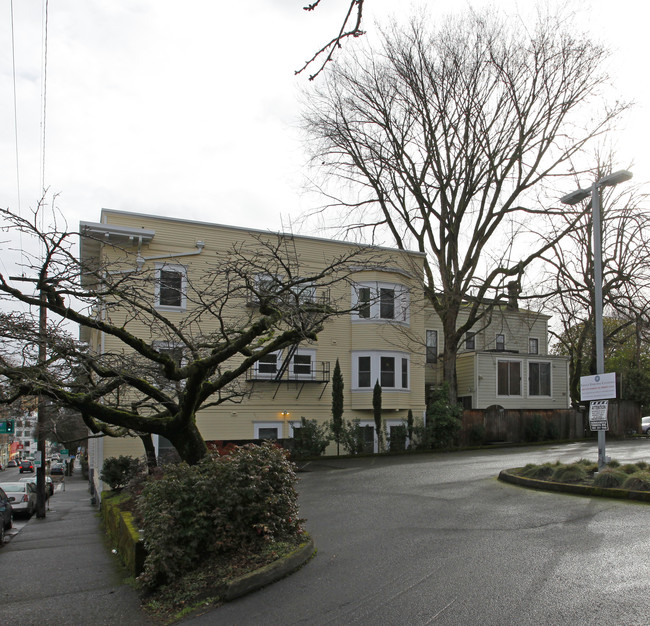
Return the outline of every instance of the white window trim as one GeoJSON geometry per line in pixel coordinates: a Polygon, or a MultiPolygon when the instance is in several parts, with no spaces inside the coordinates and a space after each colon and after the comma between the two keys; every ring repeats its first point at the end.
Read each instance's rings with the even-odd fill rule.
{"type": "Polygon", "coordinates": [[[164,263],[155,263],[155,270],[154,306],[157,310],[174,312],[185,311],[187,306],[187,269],[184,265],[164,263]],[[161,279],[160,274],[161,270],[178,272],[182,275],[181,292],[181,306],[160,305],[160,285],[161,279]]]}
{"type": "Polygon", "coordinates": [[[429,364],[436,363],[438,360],[438,351],[439,353],[438,344],[439,334],[437,329],[426,329],[425,334],[425,362],[429,364]],[[435,353],[433,356],[433,360],[429,360],[429,350],[434,347],[435,347],[435,353]],[[429,340],[429,336],[435,336],[435,346],[431,346],[429,340]]]}
{"type": "Polygon", "coordinates": [[[553,366],[551,361],[542,359],[533,359],[528,361],[527,372],[527,391],[528,397],[533,398],[551,398],[553,395],[553,366]],[[549,394],[536,394],[534,395],[530,393],[530,365],[535,363],[542,364],[548,364],[549,368],[549,394]]]}
{"type": "Polygon", "coordinates": [[[275,428],[278,435],[277,439],[283,438],[283,422],[277,421],[268,421],[266,422],[254,422],[254,438],[259,440],[260,436],[260,429],[271,428],[275,428]]]}
{"type": "Polygon", "coordinates": [[[537,356],[541,353],[539,351],[540,347],[540,342],[539,338],[535,337],[529,337],[528,340],[528,354],[537,356]],[[530,352],[530,350],[531,340],[535,340],[537,343],[537,351],[535,352],[530,352]]]}
{"type": "Polygon", "coordinates": [[[495,336],[495,350],[498,351],[502,352],[506,350],[506,337],[505,333],[496,333],[495,336]],[[503,348],[499,348],[499,344],[498,339],[499,337],[503,337],[503,348]]]}
{"type": "Polygon", "coordinates": [[[288,368],[289,372],[289,376],[291,380],[314,380],[316,376],[316,349],[300,348],[295,352],[290,361],[288,368]],[[296,355],[310,356],[310,374],[296,374],[294,371],[294,360],[296,355]]]}
{"type": "Polygon", "coordinates": [[[253,366],[253,378],[257,380],[265,379],[264,380],[272,379],[276,377],[282,363],[282,358],[283,350],[277,350],[279,351],[269,352],[266,356],[273,354],[277,355],[276,356],[276,371],[272,373],[261,372],[259,371],[260,361],[256,361],[253,366]]]}
{"type": "Polygon", "coordinates": [[[352,320],[361,323],[392,323],[406,325],[410,324],[410,294],[408,289],[404,284],[373,281],[367,282],[359,282],[352,286],[351,296],[352,302],[352,320]],[[391,289],[395,291],[394,304],[394,318],[380,318],[380,309],[381,305],[380,298],[381,289],[391,289]],[[368,318],[360,317],[358,313],[359,301],[358,295],[359,289],[364,287],[370,289],[370,315],[368,318]]]}
{"type": "Polygon", "coordinates": [[[523,379],[524,374],[523,360],[514,358],[500,358],[496,360],[497,366],[495,380],[495,394],[497,398],[524,398],[524,383],[528,381],[523,379]],[[520,366],[520,394],[516,395],[514,394],[502,395],[498,393],[499,385],[498,368],[498,364],[501,362],[519,362],[520,366]]]}
{"type": "Polygon", "coordinates": [[[381,357],[391,357],[395,359],[395,387],[382,387],[382,392],[405,392],[410,391],[410,385],[412,373],[410,363],[410,354],[405,352],[391,351],[369,351],[353,351],[351,355],[352,357],[352,372],[351,391],[369,392],[373,390],[376,381],[381,381],[381,357]],[[359,357],[370,357],[371,366],[370,387],[360,387],[358,384],[358,361],[359,357]],[[402,380],[402,359],[407,359],[408,363],[408,382],[409,386],[405,388],[401,386],[402,380]]]}

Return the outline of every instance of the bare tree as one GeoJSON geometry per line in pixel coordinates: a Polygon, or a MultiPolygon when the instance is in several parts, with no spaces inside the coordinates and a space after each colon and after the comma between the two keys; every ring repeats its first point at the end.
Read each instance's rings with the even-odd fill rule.
{"type": "MultiPolygon", "coordinates": [[[[294,71],[296,75],[301,73],[308,68],[320,63],[315,73],[309,76],[310,81],[314,80],[324,69],[328,63],[332,60],[337,49],[340,49],[343,41],[349,38],[357,38],[365,34],[361,29],[364,0],[349,0],[348,8],[338,33],[314,53],[312,57],[298,70],[294,71]]],[[[305,11],[315,11],[321,4],[324,0],[316,0],[304,7],[305,11]]]]}
{"type": "Polygon", "coordinates": [[[486,14],[473,13],[461,18],[451,18],[435,30],[429,30],[423,20],[413,20],[405,29],[393,24],[383,32],[380,47],[340,56],[308,99],[304,120],[314,163],[328,177],[320,190],[330,198],[323,212],[333,209],[344,212],[345,233],[376,241],[387,236],[400,249],[416,249],[425,253],[425,293],[440,317],[444,328],[443,370],[451,401],[456,399],[456,352],[463,337],[491,308],[507,299],[507,282],[520,289],[526,268],[574,226],[575,214],[553,240],[531,235],[531,223],[540,228],[567,210],[550,208],[541,196],[544,181],[557,174],[592,139],[605,132],[627,106],[620,103],[601,111],[596,106],[607,79],[600,67],[607,54],[601,46],[566,33],[556,19],[541,17],[533,31],[486,14]],[[462,307],[468,316],[458,317],[462,307]]]}
{"type": "MultiPolygon", "coordinates": [[[[642,350],[642,336],[650,319],[648,300],[650,293],[650,217],[647,211],[648,196],[637,188],[615,188],[604,189],[601,212],[603,296],[605,355],[611,354],[621,342],[636,345],[634,361],[639,367],[642,350]]],[[[551,332],[557,342],[556,352],[570,356],[570,391],[573,405],[579,404],[579,377],[596,373],[594,264],[593,222],[590,199],[582,218],[560,243],[556,243],[544,256],[546,271],[544,285],[553,295],[544,306],[555,314],[556,326],[551,332]]],[[[598,180],[612,171],[608,162],[587,176],[592,180],[598,180]]]]}
{"type": "Polygon", "coordinates": [[[76,258],[72,244],[78,235],[64,225],[42,228],[38,211],[29,220],[2,209],[3,230],[39,241],[40,252],[24,264],[25,275],[35,277],[34,289],[0,274],[0,293],[13,307],[27,305],[32,311],[1,314],[0,377],[0,404],[9,404],[27,396],[44,396],[56,404],[76,410],[93,433],[146,435],[160,434],[172,442],[182,459],[194,464],[208,451],[196,424],[197,412],[227,402],[240,402],[246,391],[241,380],[246,371],[267,354],[304,341],[314,341],[327,320],[343,312],[335,298],[314,298],[311,294],[334,294],[347,281],[349,273],[372,261],[372,253],[355,248],[311,272],[301,264],[288,236],[272,235],[255,237],[219,253],[219,265],[187,276],[187,313],[179,320],[155,308],[151,297],[156,279],[152,268],[140,263],[133,253],[113,248],[110,264],[96,260],[85,266],[76,258]],[[114,347],[96,353],[68,333],[63,323],[79,325],[84,333],[103,333],[114,347]],[[43,306],[49,315],[47,328],[39,327],[38,310],[43,306]],[[45,342],[47,359],[39,363],[37,346],[45,342]],[[262,273],[271,279],[263,283],[256,279],[262,273]]]}

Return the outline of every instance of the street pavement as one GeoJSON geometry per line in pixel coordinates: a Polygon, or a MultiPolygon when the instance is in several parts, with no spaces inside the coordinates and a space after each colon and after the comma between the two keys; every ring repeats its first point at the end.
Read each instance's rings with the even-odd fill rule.
{"type": "MultiPolygon", "coordinates": [[[[499,625],[650,625],[647,582],[650,577],[650,539],[646,529],[650,512],[646,504],[528,490],[497,481],[498,471],[531,463],[597,457],[595,441],[572,444],[393,457],[326,459],[307,465],[299,480],[301,514],[318,550],[316,557],[294,574],[261,590],[195,617],[183,623],[253,626],[324,625],[499,625]]],[[[45,625],[152,624],[140,608],[136,592],[122,581],[126,575],[105,541],[96,508],[91,505],[86,481],[78,473],[65,479],[65,491],[56,491],[44,521],[32,517],[0,551],[0,624],[45,625]]],[[[606,454],[623,462],[650,460],[650,442],[641,440],[610,443],[606,454]]]]}
{"type": "MultiPolygon", "coordinates": [[[[194,626],[204,624],[279,626],[295,625],[452,625],[456,626],[641,625],[649,625],[650,536],[647,531],[650,510],[646,504],[530,490],[497,481],[499,470],[547,461],[597,460],[596,441],[564,445],[485,450],[443,454],[319,461],[306,467],[299,484],[301,514],[318,550],[316,557],[294,574],[266,588],[187,621],[194,626]]],[[[607,454],[621,462],[650,460],[650,440],[609,443],[607,454]]]]}
{"type": "Polygon", "coordinates": [[[97,509],[91,505],[88,484],[79,471],[66,478],[49,501],[49,508],[44,519],[37,519],[35,515],[19,529],[0,550],[0,624],[77,626],[82,625],[141,625],[151,623],[139,607],[139,600],[135,591],[123,583],[127,574],[106,544],[97,509]]]}

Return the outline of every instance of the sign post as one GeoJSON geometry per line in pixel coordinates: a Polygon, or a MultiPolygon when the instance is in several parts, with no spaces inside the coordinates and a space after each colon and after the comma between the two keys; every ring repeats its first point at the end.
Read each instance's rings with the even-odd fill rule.
{"type": "Polygon", "coordinates": [[[581,401],[590,401],[590,407],[589,419],[591,431],[598,431],[598,467],[600,471],[607,463],[606,453],[605,432],[608,428],[607,416],[608,404],[607,400],[616,398],[616,373],[603,373],[592,376],[587,376],[581,377],[581,401]]]}

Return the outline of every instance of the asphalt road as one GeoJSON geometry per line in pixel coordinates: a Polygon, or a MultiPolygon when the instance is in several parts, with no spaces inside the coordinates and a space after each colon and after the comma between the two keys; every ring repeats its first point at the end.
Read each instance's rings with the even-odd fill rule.
{"type": "MultiPolygon", "coordinates": [[[[194,624],[271,625],[309,624],[414,625],[436,624],[463,625],[650,624],[648,581],[650,577],[650,538],[647,531],[650,509],[644,504],[534,491],[499,482],[496,478],[500,470],[548,460],[568,461],[598,457],[595,442],[566,445],[505,449],[420,456],[322,461],[308,467],[299,482],[301,513],[318,549],[317,556],[298,572],[262,590],[189,621],[194,624]]],[[[621,461],[650,460],[650,441],[608,442],[607,455],[621,461]]]]}

